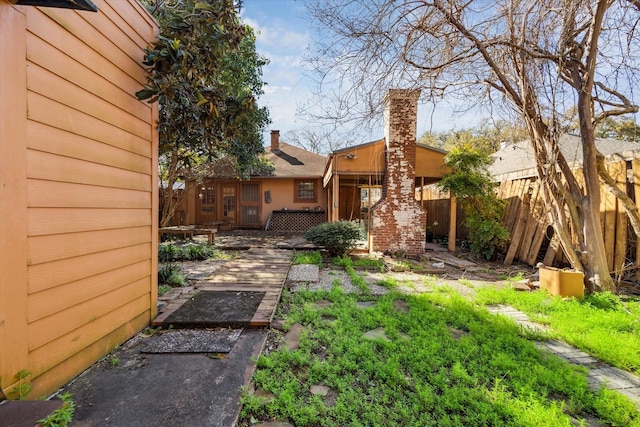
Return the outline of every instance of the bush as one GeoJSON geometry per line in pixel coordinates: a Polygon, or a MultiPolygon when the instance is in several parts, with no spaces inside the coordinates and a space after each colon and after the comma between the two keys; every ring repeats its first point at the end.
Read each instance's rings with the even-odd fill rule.
{"type": "Polygon", "coordinates": [[[160,286],[164,285],[173,286],[184,286],[186,283],[184,277],[182,276],[180,266],[173,264],[165,264],[158,269],[158,285],[160,286]]]}
{"type": "Polygon", "coordinates": [[[328,252],[330,256],[342,256],[355,246],[357,241],[361,235],[360,227],[358,223],[350,221],[338,221],[340,222],[324,223],[306,230],[305,238],[316,245],[323,247],[328,252]]]}

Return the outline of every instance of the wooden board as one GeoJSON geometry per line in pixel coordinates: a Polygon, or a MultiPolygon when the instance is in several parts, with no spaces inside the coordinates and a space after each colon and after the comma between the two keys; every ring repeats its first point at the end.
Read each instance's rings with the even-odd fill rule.
{"type": "Polygon", "coordinates": [[[150,274],[150,260],[146,260],[83,279],[44,290],[40,292],[30,294],[28,302],[28,322],[34,322],[62,312],[67,309],[83,304],[88,303],[121,287],[131,283],[146,279],[148,288],[148,281],[150,274]]]}
{"type": "MultiPolygon", "coordinates": [[[[635,159],[632,161],[633,177],[633,184],[635,199],[636,206],[640,209],[640,159],[635,159]]],[[[636,238],[636,267],[640,267],[638,260],[640,260],[640,242],[636,238]]],[[[636,278],[640,280],[640,268],[637,268],[636,273],[636,278]]]]}
{"type": "Polygon", "coordinates": [[[511,242],[505,256],[504,265],[507,266],[511,265],[518,251],[523,235],[522,230],[526,227],[527,216],[529,212],[529,195],[525,194],[522,201],[519,205],[520,207],[513,231],[511,235],[511,242]]]}
{"type": "Polygon", "coordinates": [[[150,157],[138,154],[121,147],[108,143],[86,138],[71,132],[30,120],[27,130],[28,147],[31,149],[85,161],[149,175],[153,173],[152,163],[150,157]]]}
{"type": "Polygon", "coordinates": [[[153,258],[152,246],[149,242],[120,248],[64,259],[28,266],[29,295],[66,284],[76,286],[78,282],[85,280],[90,281],[92,277],[98,276],[114,270],[125,269],[129,266],[153,258]]]}
{"type": "MultiPolygon", "coordinates": [[[[628,218],[626,212],[622,203],[616,197],[616,215],[615,238],[614,261],[613,270],[614,274],[619,274],[625,266],[628,240],[628,218]]],[[[608,165],[609,172],[611,176],[616,182],[617,187],[626,194],[627,192],[627,178],[626,161],[620,161],[608,165]]]]}
{"type": "Polygon", "coordinates": [[[80,233],[72,233],[61,235],[39,236],[28,238],[28,249],[29,265],[33,265],[67,258],[71,258],[91,253],[101,252],[118,248],[132,246],[149,242],[151,237],[151,226],[145,226],[132,228],[96,231],[80,233]]]}

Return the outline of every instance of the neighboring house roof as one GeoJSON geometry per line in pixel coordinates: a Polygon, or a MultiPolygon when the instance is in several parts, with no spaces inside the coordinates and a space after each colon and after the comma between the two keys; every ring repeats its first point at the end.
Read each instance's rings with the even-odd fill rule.
{"type": "Polygon", "coordinates": [[[263,156],[272,163],[274,167],[274,172],[268,176],[281,178],[290,177],[322,177],[326,160],[326,157],[311,152],[284,142],[279,142],[279,149],[272,151],[270,147],[266,147],[266,154],[263,156]]]}
{"type": "MultiPolygon", "coordinates": [[[[491,155],[494,159],[494,163],[489,167],[489,171],[498,181],[535,176],[536,172],[535,165],[535,156],[529,140],[506,145],[491,155]]],[[[629,160],[640,156],[640,143],[618,140],[596,138],[595,143],[597,148],[604,155],[607,160],[629,160]]],[[[580,136],[566,134],[560,137],[559,146],[562,153],[570,166],[577,167],[582,163],[582,154],[580,136]]]]}

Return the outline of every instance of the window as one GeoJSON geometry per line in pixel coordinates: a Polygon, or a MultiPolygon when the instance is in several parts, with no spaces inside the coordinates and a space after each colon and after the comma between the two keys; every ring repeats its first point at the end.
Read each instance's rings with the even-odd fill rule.
{"type": "Polygon", "coordinates": [[[316,203],[317,201],[316,180],[294,180],[294,202],[299,203],[316,203]]]}
{"type": "Polygon", "coordinates": [[[201,212],[205,214],[215,214],[215,186],[203,186],[199,195],[201,202],[201,212]]]}

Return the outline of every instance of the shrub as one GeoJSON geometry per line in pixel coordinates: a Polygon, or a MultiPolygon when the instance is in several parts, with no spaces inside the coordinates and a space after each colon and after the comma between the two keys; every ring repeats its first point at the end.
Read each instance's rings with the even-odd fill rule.
{"type": "Polygon", "coordinates": [[[178,260],[180,256],[180,249],[172,244],[163,244],[159,246],[158,255],[160,262],[169,262],[178,260]]]}
{"type": "Polygon", "coordinates": [[[182,276],[180,266],[173,264],[165,264],[159,268],[158,273],[158,285],[179,286],[184,286],[186,283],[184,277],[182,276]]]}
{"type": "Polygon", "coordinates": [[[323,247],[328,252],[330,256],[342,256],[355,246],[357,241],[360,237],[361,233],[359,224],[351,221],[340,221],[338,222],[324,223],[306,230],[305,238],[316,245],[323,247]]]}

